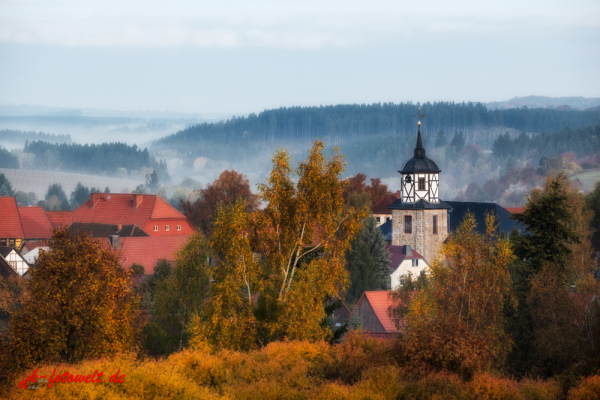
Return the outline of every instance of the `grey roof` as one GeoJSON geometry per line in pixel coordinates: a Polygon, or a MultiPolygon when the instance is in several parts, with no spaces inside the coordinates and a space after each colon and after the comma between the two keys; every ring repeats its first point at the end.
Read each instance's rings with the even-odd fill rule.
{"type": "Polygon", "coordinates": [[[474,213],[477,226],[477,231],[481,234],[485,234],[486,227],[485,222],[485,214],[491,212],[496,214],[498,226],[498,233],[502,232],[507,235],[510,234],[515,226],[520,232],[524,232],[524,227],[511,218],[511,214],[507,210],[495,203],[485,202],[467,202],[449,201],[446,203],[453,208],[449,211],[449,231],[454,232],[459,227],[468,211],[474,213]]]}
{"type": "Polygon", "coordinates": [[[113,235],[117,235],[121,237],[136,237],[151,236],[138,226],[134,224],[132,225],[124,225],[93,223],[84,223],[74,222],[69,226],[68,230],[75,235],[86,233],[96,238],[107,237],[113,235]]]}
{"type": "Polygon", "coordinates": [[[390,209],[410,210],[421,209],[449,209],[452,207],[445,202],[440,200],[439,202],[435,203],[428,202],[422,199],[421,199],[414,203],[406,203],[399,199],[387,207],[390,209]]]}
{"type": "Polygon", "coordinates": [[[2,257],[6,257],[11,251],[16,250],[12,247],[10,247],[0,246],[0,254],[2,257]]]}
{"type": "Polygon", "coordinates": [[[392,240],[392,219],[390,219],[383,224],[379,226],[379,228],[386,241],[391,242],[392,240]]]}
{"type": "Polygon", "coordinates": [[[425,149],[422,144],[420,129],[420,125],[419,125],[417,141],[417,144],[414,151],[414,157],[403,164],[402,168],[398,171],[401,173],[424,172],[441,172],[441,171],[437,164],[426,156],[425,149]]]}

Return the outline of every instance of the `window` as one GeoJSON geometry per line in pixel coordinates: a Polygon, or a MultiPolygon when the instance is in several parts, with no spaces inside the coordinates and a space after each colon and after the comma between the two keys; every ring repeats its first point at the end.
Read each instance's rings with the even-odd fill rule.
{"type": "Polygon", "coordinates": [[[418,259],[412,259],[412,266],[414,267],[418,267],[418,259]]]}
{"type": "Polygon", "coordinates": [[[376,217],[377,222],[380,223],[381,222],[381,218],[380,217],[376,217]]]}
{"type": "Polygon", "coordinates": [[[433,234],[438,234],[438,217],[437,215],[433,215],[433,234]]]}
{"type": "Polygon", "coordinates": [[[418,178],[418,189],[419,191],[423,191],[426,190],[425,187],[425,178],[420,178],[422,177],[418,178]]]}
{"type": "Polygon", "coordinates": [[[405,279],[404,278],[400,278],[400,284],[403,285],[404,285],[405,281],[405,279]]]}
{"type": "Polygon", "coordinates": [[[165,227],[165,231],[169,231],[170,229],[170,225],[166,225],[165,227]]]}
{"type": "Polygon", "coordinates": [[[154,226],[154,230],[156,233],[159,229],[158,228],[158,226],[154,226]]]}
{"type": "Polygon", "coordinates": [[[410,215],[405,215],[404,218],[404,233],[407,234],[412,234],[412,216],[410,215]]]}
{"type": "Polygon", "coordinates": [[[390,221],[392,219],[390,217],[386,217],[386,222],[390,221]]]}
{"type": "Polygon", "coordinates": [[[177,231],[181,231],[181,225],[177,225],[177,231]]]}

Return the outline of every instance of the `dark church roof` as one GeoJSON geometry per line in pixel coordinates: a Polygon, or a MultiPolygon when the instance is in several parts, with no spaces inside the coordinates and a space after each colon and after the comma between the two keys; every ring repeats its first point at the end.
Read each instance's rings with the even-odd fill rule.
{"type": "Polygon", "coordinates": [[[409,160],[404,164],[399,172],[402,173],[425,172],[435,172],[439,173],[441,171],[434,161],[426,157],[425,150],[422,144],[420,129],[420,122],[419,124],[417,142],[416,147],[414,151],[414,157],[409,160]]]}
{"type": "Polygon", "coordinates": [[[507,210],[495,203],[485,202],[468,202],[448,201],[447,204],[453,208],[449,212],[449,218],[450,222],[449,231],[452,232],[456,231],[469,210],[474,214],[477,225],[477,231],[481,234],[485,234],[486,227],[485,220],[485,214],[491,212],[495,213],[497,217],[498,229],[499,233],[502,232],[507,235],[511,233],[515,226],[520,232],[524,231],[522,225],[511,219],[511,214],[507,210]]]}
{"type": "Polygon", "coordinates": [[[389,209],[412,210],[419,209],[449,209],[452,207],[445,202],[440,200],[439,202],[435,203],[429,202],[422,199],[419,200],[414,203],[410,203],[404,202],[400,199],[388,206],[389,209]]]}

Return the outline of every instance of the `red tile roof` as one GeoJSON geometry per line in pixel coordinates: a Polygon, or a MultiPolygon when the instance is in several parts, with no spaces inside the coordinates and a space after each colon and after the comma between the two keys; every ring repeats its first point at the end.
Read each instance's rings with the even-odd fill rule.
{"type": "Polygon", "coordinates": [[[0,197],[0,238],[6,239],[7,238],[24,238],[24,234],[15,197],[0,197]]]}
{"type": "Polygon", "coordinates": [[[46,211],[46,215],[51,224],[54,229],[59,228],[68,228],[73,221],[71,216],[72,212],[70,211],[46,211]]]}
{"type": "Polygon", "coordinates": [[[45,239],[51,237],[53,229],[52,225],[42,207],[19,207],[18,209],[24,234],[26,239],[45,239]]]}
{"type": "Polygon", "coordinates": [[[412,248],[412,255],[410,256],[406,255],[404,246],[387,245],[385,248],[389,250],[391,254],[391,258],[389,266],[391,270],[395,270],[405,258],[412,259],[416,258],[423,259],[421,255],[412,248]]]}
{"type": "Polygon", "coordinates": [[[71,216],[73,221],[82,222],[130,225],[135,224],[143,228],[152,219],[186,219],[186,217],[158,196],[154,195],[114,194],[110,194],[94,193],[89,200],[73,211],[71,216]]]}
{"type": "Polygon", "coordinates": [[[393,305],[393,301],[389,297],[390,291],[365,291],[357,304],[366,299],[369,303],[386,332],[399,332],[388,314],[388,308],[393,305]]]}
{"type": "Polygon", "coordinates": [[[509,213],[513,214],[517,214],[525,212],[523,207],[504,207],[509,213]]]}
{"type": "Polygon", "coordinates": [[[399,199],[400,195],[397,193],[392,193],[385,195],[374,204],[371,208],[373,214],[392,214],[392,211],[387,207],[391,204],[399,199]]]}
{"type": "MultiPolygon", "coordinates": [[[[144,266],[146,275],[150,275],[154,273],[154,268],[158,260],[163,259],[170,261],[175,261],[175,254],[181,247],[187,243],[190,235],[182,235],[178,236],[169,236],[155,237],[151,236],[141,237],[121,237],[119,240],[120,244],[121,258],[123,267],[127,269],[134,263],[140,264],[144,266]]],[[[109,242],[107,238],[103,238],[103,243],[109,247],[109,242]]]]}

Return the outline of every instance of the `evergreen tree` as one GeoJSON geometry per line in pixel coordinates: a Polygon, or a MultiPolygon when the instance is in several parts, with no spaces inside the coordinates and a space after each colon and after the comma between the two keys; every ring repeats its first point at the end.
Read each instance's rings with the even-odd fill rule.
{"type": "Polygon", "coordinates": [[[69,210],[70,207],[69,202],[61,184],[51,184],[45,196],[45,201],[39,203],[45,210],[52,211],[60,211],[69,210]]]}
{"type": "Polygon", "coordinates": [[[451,142],[451,146],[453,146],[456,150],[456,151],[460,153],[464,148],[465,144],[465,140],[464,136],[462,132],[457,132],[459,133],[455,134],[451,142]]]}
{"type": "Polygon", "coordinates": [[[14,196],[15,194],[10,182],[5,176],[4,174],[0,174],[0,196],[14,196]]]}
{"type": "Polygon", "coordinates": [[[385,248],[386,242],[377,225],[375,218],[370,217],[366,220],[361,232],[353,246],[353,250],[349,256],[349,265],[351,285],[346,296],[348,302],[353,303],[357,301],[364,291],[390,289],[390,273],[389,269],[390,257],[390,252],[385,248]]]}
{"type": "Polygon", "coordinates": [[[587,194],[585,199],[586,203],[586,208],[594,213],[593,214],[591,222],[591,226],[596,229],[593,235],[592,243],[596,251],[600,251],[600,182],[596,182],[594,190],[587,194]]]}
{"type": "Polygon", "coordinates": [[[579,242],[579,236],[570,224],[575,217],[571,203],[572,195],[568,189],[568,180],[563,173],[556,176],[549,176],[543,189],[534,189],[528,197],[528,202],[523,213],[515,215],[515,219],[526,227],[524,235],[511,235],[511,246],[517,258],[512,269],[512,291],[516,301],[516,307],[507,305],[508,328],[515,343],[515,347],[509,357],[512,373],[521,374],[530,372],[536,362],[535,326],[532,314],[531,299],[532,283],[551,266],[553,278],[558,284],[565,286],[569,280],[568,257],[571,252],[569,245],[579,242]]]}
{"type": "Polygon", "coordinates": [[[447,138],[443,129],[440,129],[436,136],[435,145],[437,147],[443,147],[447,145],[447,138]]]}
{"type": "Polygon", "coordinates": [[[105,186],[104,193],[108,194],[109,192],[110,194],[110,190],[108,186],[106,188],[105,186]]]}
{"type": "Polygon", "coordinates": [[[81,182],[78,182],[74,190],[71,192],[70,201],[72,209],[76,209],[90,198],[90,191],[87,187],[82,185],[81,182]]]}
{"type": "Polygon", "coordinates": [[[156,193],[160,185],[158,174],[156,170],[155,170],[150,174],[146,175],[146,185],[150,191],[152,193],[156,193]]]}

